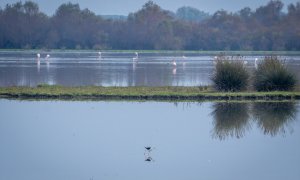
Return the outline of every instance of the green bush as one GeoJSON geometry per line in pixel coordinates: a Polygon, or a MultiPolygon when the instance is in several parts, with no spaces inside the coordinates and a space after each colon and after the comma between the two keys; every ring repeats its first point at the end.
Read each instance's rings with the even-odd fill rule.
{"type": "Polygon", "coordinates": [[[215,69],[212,78],[212,80],[214,84],[215,89],[219,91],[240,91],[246,89],[248,84],[249,74],[245,67],[244,62],[241,57],[237,56],[238,57],[227,58],[226,56],[222,55],[217,57],[215,61],[215,69]]]}
{"type": "Polygon", "coordinates": [[[287,67],[284,64],[277,56],[268,56],[270,57],[265,57],[263,61],[259,63],[257,69],[255,70],[254,77],[254,86],[257,91],[281,91],[292,90],[295,86],[296,82],[296,78],[295,75],[288,71],[287,67]]]}

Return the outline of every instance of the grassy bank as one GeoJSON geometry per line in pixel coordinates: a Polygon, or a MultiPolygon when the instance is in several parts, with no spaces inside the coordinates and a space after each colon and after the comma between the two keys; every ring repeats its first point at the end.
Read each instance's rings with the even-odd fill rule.
{"type": "Polygon", "coordinates": [[[44,85],[36,87],[0,87],[0,98],[29,99],[87,99],[110,100],[118,99],[129,100],[281,100],[300,99],[300,92],[249,92],[227,93],[213,92],[210,87],[98,87],[94,86],[76,87],[71,87],[53,86],[44,85]]]}

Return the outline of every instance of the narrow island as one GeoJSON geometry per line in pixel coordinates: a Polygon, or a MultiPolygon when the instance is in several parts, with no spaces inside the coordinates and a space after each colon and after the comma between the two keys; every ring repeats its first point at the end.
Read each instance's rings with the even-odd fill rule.
{"type": "Polygon", "coordinates": [[[300,91],[284,91],[262,92],[251,91],[235,92],[218,92],[214,90],[210,86],[196,87],[105,87],[93,86],[71,87],[67,87],[55,85],[39,85],[36,87],[0,87],[0,98],[17,99],[31,99],[38,100],[43,99],[85,100],[89,99],[92,100],[190,100],[194,101],[203,100],[300,100],[300,91]]]}

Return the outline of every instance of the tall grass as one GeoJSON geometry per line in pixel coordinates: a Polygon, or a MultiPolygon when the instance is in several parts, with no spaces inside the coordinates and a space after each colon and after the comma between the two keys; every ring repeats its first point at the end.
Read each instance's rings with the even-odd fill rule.
{"type": "Polygon", "coordinates": [[[295,87],[296,83],[296,79],[295,75],[290,72],[289,71],[282,60],[281,60],[276,56],[269,56],[264,58],[262,62],[258,64],[258,68],[255,70],[254,75],[254,86],[257,91],[284,91],[291,90],[295,87]]]}
{"type": "Polygon", "coordinates": [[[249,78],[249,74],[245,67],[243,59],[239,56],[233,57],[226,57],[226,56],[222,54],[220,55],[219,55],[215,61],[215,69],[212,78],[213,83],[216,90],[221,91],[238,91],[245,90],[247,87],[249,78]]]}

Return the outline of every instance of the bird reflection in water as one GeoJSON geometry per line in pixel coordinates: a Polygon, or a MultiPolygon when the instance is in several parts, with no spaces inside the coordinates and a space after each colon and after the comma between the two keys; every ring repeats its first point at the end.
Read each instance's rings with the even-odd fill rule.
{"type": "Polygon", "coordinates": [[[49,72],[50,66],[50,61],[48,61],[50,60],[46,61],[47,72],[49,72]]]}
{"type": "Polygon", "coordinates": [[[183,55],[182,58],[182,63],[183,69],[185,69],[186,61],[187,57],[183,55]]]}
{"type": "Polygon", "coordinates": [[[98,54],[98,60],[102,60],[102,52],[99,51],[98,54]]]}
{"type": "Polygon", "coordinates": [[[144,155],[145,157],[145,161],[148,162],[154,162],[154,160],[151,156],[151,152],[156,148],[154,148],[150,146],[146,146],[145,149],[144,155]]]}
{"type": "Polygon", "coordinates": [[[154,161],[150,156],[148,157],[147,158],[146,156],[145,161],[149,162],[154,161]]]}
{"type": "Polygon", "coordinates": [[[176,75],[177,71],[176,67],[174,67],[172,71],[172,74],[175,75],[176,75]]]}
{"type": "Polygon", "coordinates": [[[133,61],[132,66],[133,71],[135,71],[136,70],[137,62],[138,61],[133,61]]]}
{"type": "Polygon", "coordinates": [[[40,70],[40,60],[38,60],[37,63],[37,71],[39,74],[40,70]]]}

